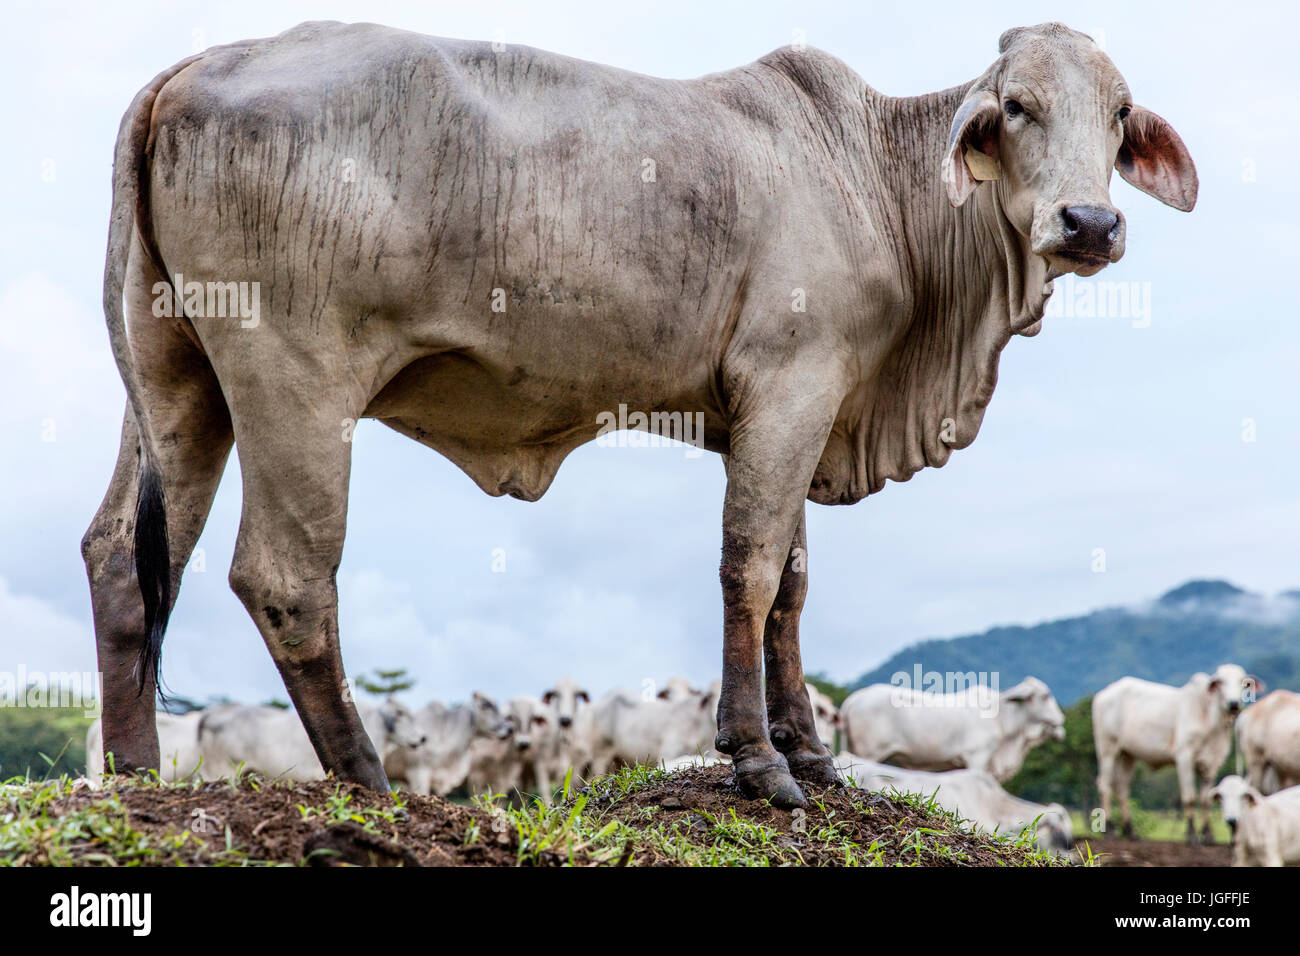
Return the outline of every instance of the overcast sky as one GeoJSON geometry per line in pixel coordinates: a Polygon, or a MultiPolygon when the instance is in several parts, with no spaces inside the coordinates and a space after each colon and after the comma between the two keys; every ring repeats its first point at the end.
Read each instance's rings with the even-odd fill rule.
{"type": "MultiPolygon", "coordinates": [[[[834,53],[884,93],[917,95],[975,78],[993,60],[1000,31],[1055,18],[1101,39],[1141,104],[1164,115],[1181,133],[1200,169],[1200,205],[1185,216],[1113,179],[1112,196],[1128,217],[1128,255],[1098,278],[1135,285],[1150,316],[1050,316],[1039,337],[1013,340],[1003,354],[998,387],[977,441],[939,470],[928,470],[851,508],[809,505],[810,593],[802,624],[805,666],[848,681],[910,642],[1141,601],[1190,577],[1217,576],[1262,593],[1300,586],[1295,544],[1300,538],[1300,345],[1295,217],[1300,202],[1294,5],[1170,4],[1176,16],[1133,3],[560,3],[227,0],[221,3],[9,4],[3,74],[8,128],[0,200],[0,422],[5,438],[0,489],[0,670],[94,670],[89,598],[77,543],[104,493],[115,458],[124,394],[109,348],[100,302],[112,149],[120,116],[137,90],[160,70],[203,46],[276,33],[306,19],[368,20],[439,35],[526,44],[650,74],[684,78],[745,64],[796,37],[834,53]]],[[[473,688],[501,696],[541,691],[557,676],[571,672],[595,691],[681,673],[702,683],[717,675],[722,648],[718,571],[723,474],[719,458],[670,449],[579,448],[540,503],[489,498],[438,454],[369,421],[356,432],[348,539],[340,575],[343,652],[349,672],[405,665],[419,681],[414,697],[465,698],[473,688]],[[505,549],[507,572],[492,573],[494,548],[505,549]]],[[[254,700],[285,696],[276,671],[226,579],[238,523],[240,483],[233,457],[201,543],[206,569],[187,573],[164,651],[164,675],[176,694],[254,700]]]]}

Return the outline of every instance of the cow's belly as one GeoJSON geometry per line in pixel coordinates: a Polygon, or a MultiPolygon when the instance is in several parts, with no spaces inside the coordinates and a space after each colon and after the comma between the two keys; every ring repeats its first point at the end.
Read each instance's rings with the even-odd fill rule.
{"type": "MultiPolygon", "coordinates": [[[[693,391],[665,387],[654,374],[622,373],[605,363],[589,367],[580,362],[540,364],[516,353],[517,361],[503,365],[460,350],[417,359],[398,373],[367,407],[365,414],[442,453],[470,476],[486,493],[535,500],[544,493],[567,454],[619,420],[621,404],[625,418],[638,410],[647,414],[664,412],[692,428],[680,436],[713,450],[725,450],[725,426],[705,387],[693,391]]],[[[677,437],[674,426],[665,437],[677,437]]]]}

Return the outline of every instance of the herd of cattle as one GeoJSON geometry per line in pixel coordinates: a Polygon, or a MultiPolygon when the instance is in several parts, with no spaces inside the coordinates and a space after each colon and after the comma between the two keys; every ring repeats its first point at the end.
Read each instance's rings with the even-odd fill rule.
{"type": "MultiPolygon", "coordinates": [[[[414,712],[394,698],[356,706],[393,784],[417,794],[530,792],[549,802],[567,776],[584,781],[625,765],[652,764],[671,770],[727,760],[714,749],[720,681],[702,690],[673,677],[656,694],[614,690],[596,702],[575,680],[565,677],[539,696],[520,695],[501,707],[483,693],[450,708],[435,701],[414,712]]],[[[1177,688],[1126,676],[1096,693],[1092,706],[1103,820],[1109,820],[1113,797],[1118,799],[1122,832],[1133,834],[1127,793],[1136,763],[1176,766],[1190,841],[1195,841],[1194,811],[1202,810],[1202,838],[1210,841],[1209,804],[1217,799],[1233,833],[1237,865],[1279,865],[1300,861],[1300,694],[1278,689],[1250,705],[1263,685],[1237,665],[1226,664],[1177,688]],[[1213,780],[1230,751],[1234,727],[1238,742],[1238,767],[1247,773],[1213,780]]],[[[1064,739],[1064,715],[1046,684],[1032,676],[1001,693],[979,683],[946,695],[875,684],[851,693],[840,708],[810,683],[807,687],[819,736],[833,753],[839,773],[858,788],[921,794],[980,828],[1011,835],[1035,826],[1039,847],[1063,855],[1074,846],[1069,814],[1059,804],[1041,805],[1009,795],[1000,784],[1018,773],[1029,750],[1048,739],[1064,739]]],[[[322,768],[295,712],[274,706],[223,704],[181,715],[157,714],[163,780],[217,779],[239,769],[298,780],[322,780],[322,768]]],[[[87,733],[88,775],[95,782],[103,776],[102,740],[98,720],[87,733]]]]}

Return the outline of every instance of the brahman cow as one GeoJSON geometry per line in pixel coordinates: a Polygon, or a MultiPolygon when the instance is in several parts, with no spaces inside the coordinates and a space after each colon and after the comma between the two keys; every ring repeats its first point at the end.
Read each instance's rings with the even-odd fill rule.
{"type": "Polygon", "coordinates": [[[1068,812],[1059,804],[1042,805],[1010,795],[989,773],[967,769],[936,772],[909,770],[864,759],[846,751],[835,758],[836,767],[858,787],[876,792],[898,791],[934,800],[942,808],[987,831],[1014,837],[1034,826],[1037,844],[1043,850],[1063,857],[1073,849],[1073,832],[1068,812]]]}
{"type": "Polygon", "coordinates": [[[1278,867],[1300,863],[1300,786],[1290,787],[1267,797],[1238,775],[1231,775],[1223,778],[1211,791],[1211,795],[1222,803],[1224,817],[1233,829],[1234,854],[1233,865],[1278,867]]]}
{"type": "MultiPolygon", "coordinates": [[[[198,726],[199,747],[203,760],[202,772],[205,779],[218,779],[237,770],[256,772],[271,778],[281,777],[298,781],[324,780],[328,768],[323,767],[301,721],[291,710],[273,706],[232,704],[204,710],[198,726]]],[[[426,741],[408,708],[390,697],[381,704],[360,701],[355,707],[367,739],[383,759],[395,749],[415,750],[426,741]]]]}
{"type": "Polygon", "coordinates": [[[1029,750],[1048,739],[1062,740],[1064,736],[1064,715],[1047,686],[1040,679],[1029,677],[1000,694],[984,684],[974,684],[965,690],[943,694],[884,684],[871,685],[854,692],[843,703],[840,714],[844,750],[866,759],[911,769],[935,771],[964,768],[988,772],[1002,782],[1018,773],[1029,750]]]}
{"type": "Polygon", "coordinates": [[[1287,690],[1274,690],[1238,715],[1235,725],[1240,758],[1244,763],[1251,786],[1265,794],[1275,790],[1300,785],[1300,694],[1287,690]]]}
{"type": "Polygon", "coordinates": [[[478,740],[501,740],[510,736],[511,729],[494,701],[476,691],[468,704],[448,707],[434,700],[412,715],[422,741],[418,747],[391,747],[384,756],[384,768],[391,782],[420,795],[436,794],[445,795],[462,785],[469,776],[471,761],[471,744],[478,740]]]}
{"type": "Polygon", "coordinates": [[[1153,768],[1171,764],[1176,767],[1189,844],[1197,842],[1193,817],[1198,802],[1201,808],[1203,841],[1213,843],[1209,817],[1210,789],[1231,747],[1232,721],[1255,694],[1258,681],[1235,664],[1223,664],[1211,675],[1197,672],[1182,688],[1124,676],[1096,693],[1092,702],[1093,731],[1098,765],[1097,785],[1105,821],[1111,821],[1112,796],[1118,796],[1122,833],[1132,839],[1133,832],[1129,804],[1129,787],[1138,760],[1153,768]]]}
{"type": "Polygon", "coordinates": [[[335,585],[345,537],[353,425],[372,417],[444,454],[489,494],[537,500],[571,451],[607,430],[615,409],[633,409],[626,421],[723,454],[727,481],[722,513],[723,685],[715,747],[733,757],[739,787],[786,808],[806,803],[795,776],[822,788],[837,781],[805,693],[797,626],[806,591],[805,501],[847,505],[947,458],[974,440],[995,386],[999,355],[1011,336],[1037,333],[1055,276],[1094,274],[1125,253],[1125,220],[1109,199],[1111,173],[1181,211],[1194,207],[1198,179],[1188,152],[1168,122],[1137,104],[1116,67],[1092,39],[1056,23],[1006,31],[994,61],[977,79],[935,94],[898,98],[875,91],[839,59],[814,49],[784,47],[746,66],[690,80],[663,80],[519,46],[434,38],[372,25],[325,22],[208,50],[161,72],[131,102],[118,134],[103,297],[110,339],[128,397],[117,469],[84,541],[104,691],[104,742],[127,767],[158,767],[152,699],[167,616],[233,445],[238,445],[244,506],[229,580],[258,627],[323,765],[343,779],[383,789],[385,770],[343,688],[335,585]]]}

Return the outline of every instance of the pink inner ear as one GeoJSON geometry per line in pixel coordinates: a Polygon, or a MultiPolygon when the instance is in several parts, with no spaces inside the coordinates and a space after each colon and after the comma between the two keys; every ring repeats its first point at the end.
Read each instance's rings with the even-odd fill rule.
{"type": "Polygon", "coordinates": [[[1190,156],[1180,137],[1166,121],[1149,111],[1136,106],[1124,122],[1125,134],[1115,164],[1122,177],[1131,184],[1167,204],[1184,211],[1190,211],[1195,205],[1198,188],[1198,178],[1190,156]]]}

